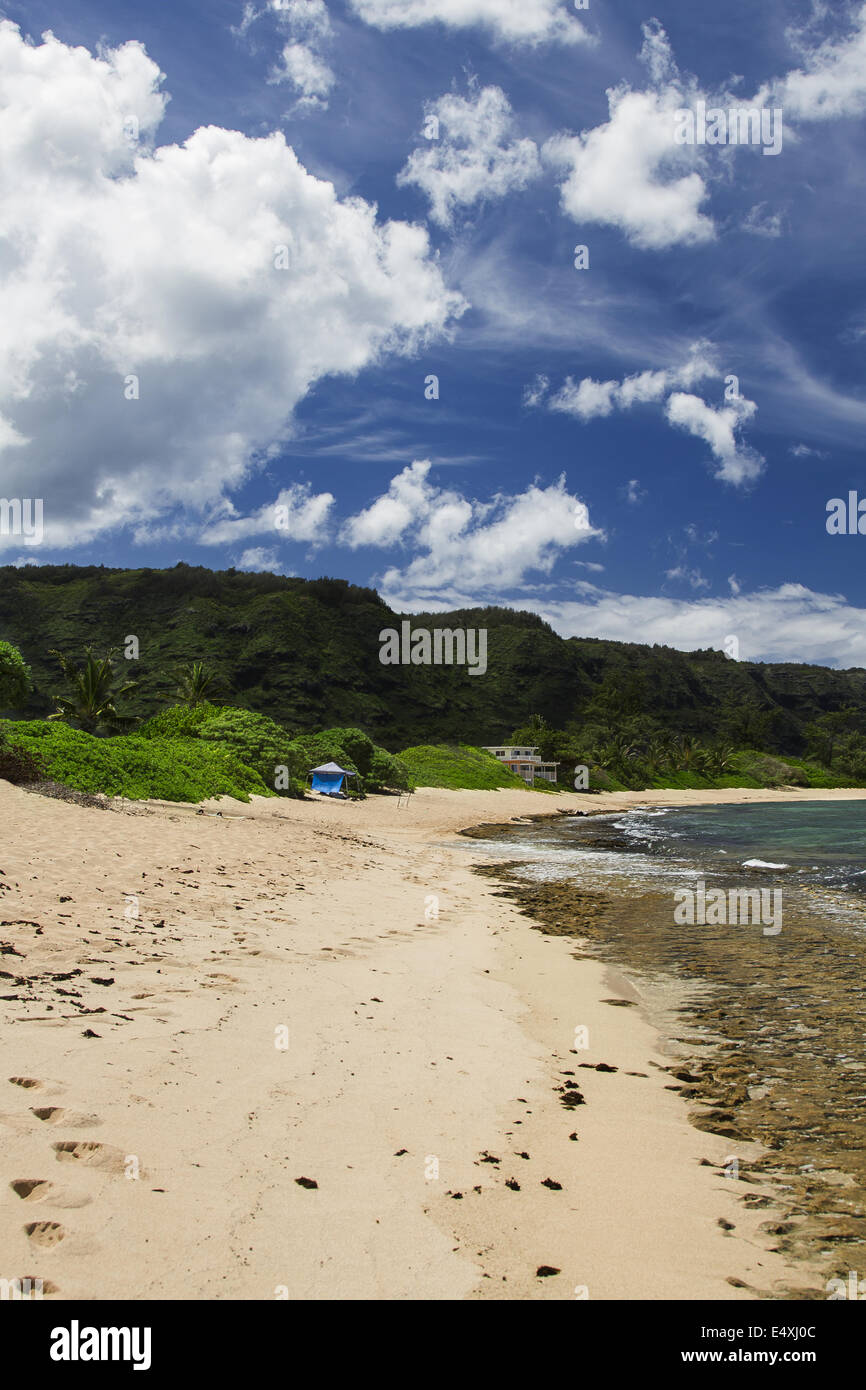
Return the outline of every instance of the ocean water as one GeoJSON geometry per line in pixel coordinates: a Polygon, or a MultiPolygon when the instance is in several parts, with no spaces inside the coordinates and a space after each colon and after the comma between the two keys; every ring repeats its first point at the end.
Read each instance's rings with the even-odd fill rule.
{"type": "Polygon", "coordinates": [[[799,883],[823,884],[843,891],[866,892],[866,801],[706,806],[686,809],[644,811],[614,820],[626,843],[648,854],[698,860],[712,868],[738,866],[793,875],[799,883]]]}
{"type": "Polygon", "coordinates": [[[866,895],[866,800],[786,804],[756,804],[669,808],[650,807],[629,812],[548,820],[514,828],[506,837],[474,843],[485,853],[524,861],[523,876],[537,880],[566,878],[622,880],[634,886],[690,881],[696,875],[750,886],[827,889],[838,911],[844,907],[845,895],[866,895]]]}
{"type": "MultiPolygon", "coordinates": [[[[773,1215],[768,1231],[793,1260],[807,1254],[829,1267],[861,1268],[866,1228],[866,801],[641,809],[520,824],[465,843],[483,873],[496,879],[541,931],[575,938],[575,957],[591,955],[615,964],[638,992],[641,1005],[666,1041],[670,1055],[684,1060],[673,1068],[670,1089],[681,1089],[694,1125],[724,1136],[741,1163],[743,1204],[765,1204],[770,1191],[783,1202],[784,1220],[773,1215]],[[696,889],[701,881],[709,888],[780,890],[784,924],[771,935],[754,922],[684,920],[674,912],[681,889],[696,889]],[[763,1145],[761,1157],[747,1160],[739,1141],[763,1145]]],[[[604,1029],[594,1045],[605,1046],[604,1029]]]]}

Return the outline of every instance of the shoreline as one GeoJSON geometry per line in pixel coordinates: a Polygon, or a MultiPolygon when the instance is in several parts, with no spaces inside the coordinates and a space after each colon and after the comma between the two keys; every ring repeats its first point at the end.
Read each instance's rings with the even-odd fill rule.
{"type": "MultiPolygon", "coordinates": [[[[574,941],[534,931],[518,908],[481,883],[458,831],[491,817],[520,820],[540,808],[534,792],[416,792],[408,808],[382,796],[355,803],[273,801],[134,806],[113,813],[54,801],[0,783],[0,813],[14,831],[0,853],[5,1077],[0,1079],[4,1151],[0,1204],[3,1277],[42,1276],[52,1298],[243,1298],[574,1299],[576,1288],[600,1299],[824,1297],[818,1270],[774,1252],[761,1226],[769,1213],[744,1210],[723,1170],[731,1141],[693,1128],[680,1097],[665,1087],[676,1058],[644,1013],[627,971],[573,956],[574,941]],[[589,1028],[590,1050],[573,1052],[577,1026],[589,1028]]],[[[611,811],[649,802],[647,794],[605,794],[611,811]]],[[[569,812],[583,799],[562,795],[569,812]]]]}

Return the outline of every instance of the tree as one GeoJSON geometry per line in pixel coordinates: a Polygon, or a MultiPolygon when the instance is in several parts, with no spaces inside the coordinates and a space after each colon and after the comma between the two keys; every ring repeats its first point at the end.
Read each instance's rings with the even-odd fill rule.
{"type": "Polygon", "coordinates": [[[511,746],[518,746],[522,744],[529,746],[537,746],[541,744],[544,738],[552,732],[543,716],[536,713],[531,715],[526,723],[513,731],[511,735],[511,746]]]}
{"type": "Polygon", "coordinates": [[[672,756],[670,739],[666,736],[662,735],[651,738],[648,742],[644,754],[647,765],[652,775],[656,775],[671,763],[672,756]]]}
{"type": "Polygon", "coordinates": [[[0,710],[18,709],[25,703],[31,688],[31,674],[18,649],[8,642],[0,640],[0,710]]]}
{"type": "Polygon", "coordinates": [[[221,682],[219,676],[202,662],[190,662],[178,672],[178,683],[176,691],[181,703],[193,708],[210,701],[221,682]]]}
{"type": "Polygon", "coordinates": [[[725,702],[720,713],[719,724],[722,736],[740,747],[749,747],[760,749],[764,747],[770,734],[776,712],[761,707],[753,696],[739,697],[729,696],[725,702]]]}
{"type": "Polygon", "coordinates": [[[720,777],[733,771],[733,761],[737,750],[729,745],[719,744],[710,748],[707,753],[706,764],[706,770],[711,777],[720,777]]]}
{"type": "Polygon", "coordinates": [[[66,720],[88,733],[118,732],[133,721],[117,711],[117,702],[138,686],[136,681],[120,682],[114,670],[112,651],[102,659],[95,657],[91,647],[86,647],[84,665],[79,668],[73,660],[56,651],[50,653],[58,659],[68,684],[70,694],[66,696],[54,696],[57,706],[56,712],[49,716],[50,720],[66,720]]]}
{"type": "Polygon", "coordinates": [[[811,746],[816,749],[821,760],[826,762],[828,767],[832,767],[834,754],[838,743],[844,734],[850,731],[859,718],[859,711],[852,705],[836,711],[828,712],[819,716],[814,723],[808,726],[806,732],[811,746]]]}

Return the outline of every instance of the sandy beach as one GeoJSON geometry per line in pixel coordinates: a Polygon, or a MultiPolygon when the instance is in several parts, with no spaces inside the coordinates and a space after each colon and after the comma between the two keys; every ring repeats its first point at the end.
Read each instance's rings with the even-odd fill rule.
{"type": "Polygon", "coordinates": [[[864,798],[866,792],[739,791],[630,793],[588,798],[513,792],[418,791],[411,799],[220,802],[198,808],[153,803],[103,810],[50,800],[0,782],[0,1021],[4,1066],[0,1082],[0,1278],[41,1277],[46,1295],[60,1299],[664,1299],[783,1297],[817,1287],[817,1274],[773,1252],[767,1210],[747,1210],[723,1167],[731,1142],[691,1127],[685,1102],[667,1087],[676,1057],[644,1016],[636,983],[596,961],[573,959],[574,940],[543,935],[472,872],[471,845],[454,839],[459,828],[575,809],[598,811],[637,805],[864,798]],[[574,1051],[576,1027],[589,1029],[590,1049],[574,1051]]]}

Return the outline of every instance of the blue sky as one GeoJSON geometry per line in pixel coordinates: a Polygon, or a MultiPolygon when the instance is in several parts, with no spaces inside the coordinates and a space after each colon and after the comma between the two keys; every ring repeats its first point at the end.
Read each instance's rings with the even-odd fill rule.
{"type": "Polygon", "coordinates": [[[7,312],[0,336],[0,494],[44,500],[43,540],[0,534],[6,562],[258,568],[312,577],[326,572],[376,587],[402,611],[499,602],[540,612],[562,633],[718,648],[733,633],[743,658],[866,665],[865,537],[827,535],[826,502],[866,485],[861,463],[864,426],[863,117],[866,112],[866,5],[628,0],[578,9],[566,0],[287,0],[154,5],[31,2],[4,7],[0,41],[0,126],[5,158],[0,269],[7,312]],[[782,151],[768,156],[760,144],[677,145],[675,112],[710,107],[782,111],[782,151]],[[575,268],[575,247],[588,247],[588,269],[575,268]]]}

